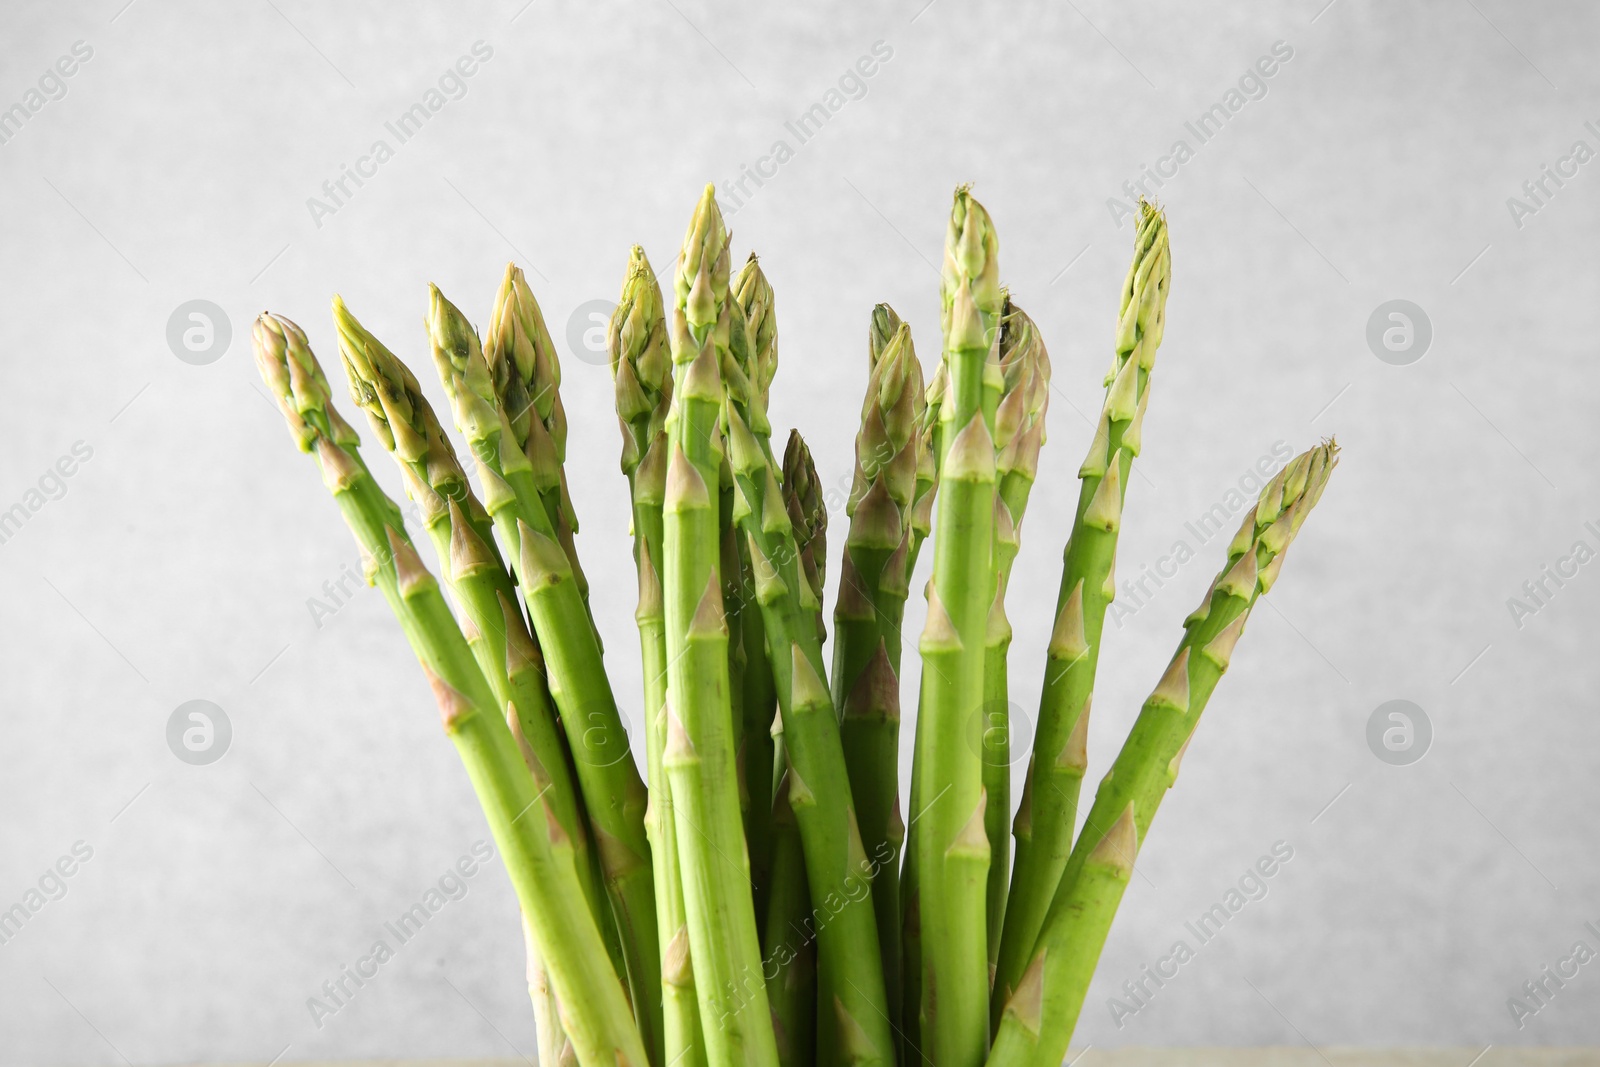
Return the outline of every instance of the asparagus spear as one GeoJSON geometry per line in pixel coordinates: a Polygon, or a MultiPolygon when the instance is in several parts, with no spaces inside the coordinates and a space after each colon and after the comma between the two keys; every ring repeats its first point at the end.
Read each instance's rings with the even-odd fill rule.
{"type": "Polygon", "coordinates": [[[485,813],[562,1008],[563,1024],[584,1067],[645,1064],[645,1049],[579,881],[572,843],[540,792],[550,784],[530,773],[511,730],[496,710],[496,700],[434,581],[408,540],[398,506],[379,489],[357,451],[359,438],[331,407],[329,387],[300,328],[279,316],[262,314],[252,331],[258,368],[277,400],[300,450],[315,453],[324,480],[363,551],[369,581],[379,586],[419,659],[439,705],[445,731],[457,748],[485,813]]]}
{"type": "Polygon", "coordinates": [[[894,1055],[869,888],[879,858],[865,855],[853,807],[833,703],[826,687],[815,593],[803,571],[802,556],[771,458],[766,456],[732,404],[728,413],[730,458],[741,496],[741,525],[747,537],[777,690],[788,769],[789,797],[799,824],[813,908],[828,909],[818,924],[819,1021],[824,1056],[846,1063],[888,1063],[894,1055]]]}
{"type": "Polygon", "coordinates": [[[982,1061],[988,1046],[988,968],[985,941],[985,886],[989,857],[980,754],[966,742],[968,727],[982,704],[986,621],[994,593],[990,567],[996,475],[993,428],[984,412],[984,398],[1000,369],[989,356],[996,343],[1001,309],[996,235],[987,213],[963,186],[956,193],[947,236],[941,295],[947,386],[939,413],[943,453],[927,623],[920,641],[924,672],[912,807],[922,939],[921,1053],[942,1067],[972,1067],[982,1061]]]}
{"type": "Polygon", "coordinates": [[[553,529],[569,563],[584,604],[588,607],[588,584],[578,559],[574,538],[579,525],[568,492],[564,468],[567,440],[567,422],[559,391],[560,363],[541,311],[522,270],[509,262],[495,299],[489,327],[483,338],[483,356],[489,366],[500,407],[507,415],[513,438],[532,464],[532,474],[553,529]]]}
{"type": "Polygon", "coordinates": [[[1011,569],[1020,546],[1020,528],[1037,469],[1049,396],[1050,362],[1033,320],[1006,296],[999,345],[1002,386],[994,416],[997,487],[995,505],[993,564],[996,585],[986,630],[983,713],[980,725],[985,797],[985,829],[991,850],[986,895],[987,905],[986,940],[989,966],[993,969],[998,954],[1010,872],[1010,735],[1008,654],[1013,632],[1004,608],[1011,569]]]}
{"type": "Polygon", "coordinates": [[[710,1067],[774,1067],[777,1056],[763,976],[738,800],[727,661],[728,636],[719,571],[718,509],[715,494],[722,460],[718,424],[723,395],[721,368],[729,337],[728,235],[709,184],[690,223],[675,276],[676,304],[668,320],[674,379],[667,429],[670,451],[664,503],[664,581],[670,701],[663,762],[670,780],[680,856],[691,957],[710,1067]]]}
{"type": "MultiPolygon", "coordinates": [[[[434,361],[452,405],[456,422],[474,452],[488,511],[510,557],[549,667],[550,690],[573,754],[576,773],[598,851],[627,966],[627,977],[642,1032],[658,1063],[661,1049],[661,970],[649,846],[643,825],[647,794],[630,753],[627,738],[603,664],[601,650],[567,556],[560,546],[540,485],[544,482],[517,437],[473,328],[436,287],[430,286],[429,332],[434,361]]],[[[538,432],[530,428],[528,440],[537,440],[538,432]]]]}
{"type": "Polygon", "coordinates": [[[526,975],[535,1017],[538,1054],[538,1064],[570,1065],[577,1062],[576,1053],[560,1022],[560,1010],[548,973],[540,956],[534,932],[528,920],[524,916],[523,925],[527,969],[526,975]]]}
{"type": "Polygon", "coordinates": [[[872,888],[888,1002],[898,1008],[902,1001],[899,850],[905,831],[898,807],[899,674],[902,646],[901,623],[909,582],[908,559],[911,535],[908,520],[923,441],[919,424],[924,406],[922,371],[913,348],[910,330],[886,304],[875,307],[868,339],[872,363],[856,446],[855,471],[846,509],[850,522],[843,555],[834,619],[833,697],[841,713],[841,740],[865,849],[869,855],[884,856],[872,888]]]}
{"type": "MultiPolygon", "coordinates": [[[[738,616],[740,642],[744,650],[742,705],[743,722],[741,764],[750,801],[746,819],[746,838],[749,845],[758,918],[767,915],[766,897],[772,880],[769,873],[773,836],[770,823],[776,811],[772,803],[777,762],[773,734],[777,712],[776,696],[760,610],[754,610],[753,581],[745,540],[739,537],[742,604],[752,610],[741,610],[738,616]]],[[[752,433],[770,449],[770,424],[767,417],[767,400],[778,362],[776,321],[773,289],[753,253],[747,260],[732,287],[736,313],[731,321],[730,350],[748,387],[747,414],[752,433]]]]}
{"type": "Polygon", "coordinates": [[[816,939],[811,921],[812,907],[804,864],[803,846],[789,795],[789,780],[787,774],[779,780],[772,808],[771,888],[763,934],[763,957],[780,1067],[811,1067],[816,1063],[817,1009],[816,939]]]}
{"type": "MultiPolygon", "coordinates": [[[[1337,460],[1338,447],[1331,439],[1298,456],[1266,485],[1229,547],[1228,558],[1198,609],[1185,620],[1185,634],[1162,679],[1145,703],[1118,756],[1097,790],[1095,800],[1063,876],[1028,967],[1042,969],[1042,1006],[1033,1050],[1015,1058],[990,1058],[990,1067],[1058,1065],[1063,1057],[1120,897],[1120,886],[1109,895],[1093,889],[1108,848],[1116,851],[1117,861],[1129,869],[1165,793],[1175,782],[1186,746],[1211,695],[1226,670],[1256,600],[1274,585],[1292,540],[1320,498],[1337,460]]],[[[1003,1008],[1001,1030],[1023,1026],[1033,994],[1024,979],[1003,1008]]]]}
{"type": "Polygon", "coordinates": [[[633,246],[620,299],[611,321],[608,337],[618,417],[623,441],[621,466],[629,482],[632,504],[635,559],[639,576],[638,625],[645,685],[644,715],[647,726],[647,760],[649,799],[646,822],[651,844],[660,945],[663,962],[664,1063],[690,1067],[704,1067],[705,1054],[692,970],[685,956],[688,939],[670,785],[662,763],[666,740],[667,650],[664,601],[659,569],[663,558],[663,514],[668,443],[665,424],[671,400],[672,379],[662,299],[657,278],[641,247],[633,246]]]}
{"type": "MultiPolygon", "coordinates": [[[[902,987],[899,1036],[903,1063],[920,1052],[923,971],[920,926],[920,898],[918,890],[918,851],[915,837],[906,838],[900,873],[900,910],[902,918],[900,979],[902,987]]],[[[942,454],[939,416],[948,380],[947,369],[942,359],[926,389],[920,428],[913,502],[908,515],[909,549],[905,573],[908,581],[916,566],[923,545],[932,532],[933,513],[942,454]]],[[[909,792],[913,799],[920,795],[920,764],[914,757],[909,792]]],[[[924,718],[918,715],[912,753],[920,752],[924,743],[924,718]]]]}
{"type": "Polygon", "coordinates": [[[1033,751],[1015,824],[1016,866],[1009,894],[994,983],[992,1010],[996,1019],[1025,970],[1070,851],[1080,785],[1085,767],[1088,718],[1106,611],[1115,591],[1113,569],[1121,513],[1134,457],[1140,452],[1142,421],[1149,399],[1150,375],[1162,336],[1171,265],[1165,218],[1146,202],[1123,292],[1112,365],[1099,426],[1079,474],[1082,481],[1074,525],[1066,549],[1033,751]]]}
{"type": "Polygon", "coordinates": [[[393,454],[436,550],[445,583],[467,619],[466,638],[500,706],[515,709],[517,730],[552,781],[548,803],[573,843],[579,876],[619,974],[626,974],[625,962],[570,768],[570,756],[550,701],[542,656],[516,605],[516,592],[493,541],[492,521],[474,493],[449,440],[412,372],[356,319],[337,295],[332,306],[341,354],[354,401],[363,409],[380,442],[393,454]]]}
{"type": "Polygon", "coordinates": [[[1063,900],[1060,913],[1049,929],[1044,942],[1004,1007],[988,1062],[991,1067],[1060,1067],[1098,959],[1098,947],[1093,954],[1080,951],[1080,945],[1103,943],[1131,875],[1137,847],[1134,804],[1130,803],[1113,825],[1089,851],[1078,879],[1063,900]]]}

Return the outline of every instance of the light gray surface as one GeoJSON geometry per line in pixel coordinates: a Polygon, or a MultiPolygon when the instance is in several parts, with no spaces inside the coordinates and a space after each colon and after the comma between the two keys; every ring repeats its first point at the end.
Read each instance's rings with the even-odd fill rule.
{"type": "MultiPolygon", "coordinates": [[[[0,759],[0,908],[12,906],[78,840],[94,855],[0,952],[0,1065],[524,1054],[535,1048],[513,900],[496,862],[320,1030],[305,1003],[486,832],[410,656],[378,597],[365,592],[317,628],[306,603],[356,555],[308,460],[294,453],[248,359],[249,320],[264,306],[296,317],[334,365],[327,301],[335,290],[431,382],[419,325],[430,279],[482,321],[506,258],[525,262],[557,335],[584,301],[613,297],[632,241],[666,270],[702,182],[734,178],[880,40],[894,55],[732,219],[736,257],[757,248],[778,291],[783,356],[772,421],[806,431],[825,481],[847,478],[869,305],[886,298],[912,321],[925,364],[937,355],[937,260],[951,186],[971,179],[1000,226],[1004,278],[1042,326],[1057,370],[1050,436],[1011,595],[1015,699],[1033,706],[1080,456],[1087,443],[1132,231],[1114,227],[1105,203],[1280,40],[1294,56],[1167,185],[1175,287],[1120,558],[1125,577],[1156,561],[1277,440],[1298,448],[1336,430],[1343,465],[1235,662],[1143,855],[1077,1036],[1080,1044],[1600,1045],[1600,962],[1586,965],[1519,1031],[1506,1002],[1600,923],[1595,642],[1600,564],[1589,564],[1519,629],[1506,602],[1580,538],[1600,548],[1595,442],[1596,175],[1590,162],[1518,229],[1505,202],[1600,120],[1592,6],[1370,2],[961,5],[834,5],[822,16],[700,2],[387,4],[97,2],[6,6],[0,107],[82,39],[94,54],[0,151],[6,313],[0,323],[0,508],[12,505],[78,440],[94,454],[0,549],[7,707],[0,759]],[[1140,1012],[1114,1026],[1108,1000],[1280,839],[1295,856],[1140,1012]],[[305,205],[481,39],[493,58],[320,229],[305,205]],[[1366,746],[1368,715],[1396,697],[1419,703],[1434,724],[1433,751],[1409,767],[1385,766],[1366,746]],[[181,764],[164,740],[172,709],[199,697],[227,710],[233,747],[211,767],[181,764]],[[1435,337],[1420,363],[1386,366],[1365,344],[1368,315],[1395,297],[1424,307],[1435,337]],[[197,297],[226,309],[233,343],[211,366],[181,363],[164,340],[172,310],[197,297]]],[[[606,371],[569,358],[564,383],[581,539],[617,689],[637,717],[638,674],[623,486],[606,371]]],[[[1089,780],[1102,773],[1223,550],[1214,539],[1114,635],[1102,662],[1089,780]]]]}

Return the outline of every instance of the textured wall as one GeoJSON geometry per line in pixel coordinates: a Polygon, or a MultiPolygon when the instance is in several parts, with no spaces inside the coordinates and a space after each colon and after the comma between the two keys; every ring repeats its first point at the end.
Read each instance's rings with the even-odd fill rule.
{"type": "MultiPolygon", "coordinates": [[[[1145,850],[1079,1029],[1080,1044],[1600,1044],[1600,963],[1588,963],[1519,1029],[1506,1001],[1581,940],[1600,950],[1596,686],[1600,564],[1569,558],[1575,542],[1600,550],[1600,483],[1595,472],[1596,168],[1570,152],[1600,150],[1600,85],[1590,55],[1600,19],[1587,4],[1294,2],[831,5],[828,15],[680,0],[588,5],[552,0],[439,5],[97,1],[7,5],[0,99],[1,187],[0,511],[19,503],[0,549],[4,739],[0,746],[0,909],[22,903],[28,921],[0,947],[0,1064],[532,1054],[514,899],[493,859],[334,1017],[315,1026],[305,1003],[487,835],[410,655],[376,594],[328,596],[356,555],[309,462],[294,453],[248,358],[249,320],[265,306],[298,318],[329,361],[333,291],[429,379],[420,324],[431,279],[482,321],[506,258],[525,264],[557,335],[616,292],[631,242],[668,264],[701,184],[760,165],[771,175],[732,215],[735,257],[758,249],[778,292],[783,356],[772,421],[806,431],[825,481],[847,478],[868,308],[889,299],[912,321],[925,363],[937,354],[937,262],[951,187],[971,179],[1001,228],[1003,276],[1043,328],[1057,370],[1050,436],[1011,596],[1016,700],[1034,705],[1064,539],[1132,236],[1107,202],[1146,166],[1163,167],[1175,262],[1169,323],[1120,556],[1123,577],[1167,573],[1124,596],[1095,704],[1091,782],[1103,771],[1224,549],[1189,528],[1262,458],[1337,431],[1343,465],[1234,663],[1145,850]],[[1392,766],[1368,747],[1368,719],[1391,699],[1414,701],[1432,726],[1426,759],[1392,766]],[[168,719],[195,698],[223,708],[233,733],[224,759],[202,767],[174,758],[168,719]],[[1278,843],[1293,855],[1206,945],[1186,928],[1278,843]],[[212,301],[231,324],[231,344],[214,360],[169,343],[169,319],[189,300],[212,301]],[[1420,307],[1409,350],[1369,346],[1369,318],[1396,298],[1420,307]],[[1182,939],[1195,955],[1142,1004],[1119,992],[1182,939]],[[804,143],[787,125],[817,103],[840,105],[804,143]],[[1206,142],[1186,127],[1216,103],[1238,107],[1206,142]],[[405,140],[388,127],[417,102],[440,106],[405,140]],[[877,45],[874,75],[827,95],[877,45]],[[1577,172],[1526,196],[1544,164],[1577,172]],[[1196,558],[1163,564],[1182,540],[1196,558]]],[[[573,355],[564,382],[580,537],[618,690],[638,718],[627,512],[606,370],[573,355]]]]}

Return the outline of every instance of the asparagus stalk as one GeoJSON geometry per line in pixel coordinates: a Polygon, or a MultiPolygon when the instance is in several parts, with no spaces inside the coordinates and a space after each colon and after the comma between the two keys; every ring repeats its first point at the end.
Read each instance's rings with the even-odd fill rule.
{"type": "Polygon", "coordinates": [[[286,319],[264,313],[253,330],[257,367],[277,400],[299,448],[316,454],[323,478],[364,553],[368,579],[382,591],[420,661],[440,708],[443,724],[464,763],[503,858],[561,1007],[563,1025],[583,1067],[645,1064],[645,1051],[621,984],[610,965],[599,928],[586,903],[577,870],[572,843],[543,797],[549,782],[531,774],[511,730],[497,712],[495,698],[439,590],[408,539],[398,507],[379,488],[357,452],[359,438],[331,407],[329,387],[301,330],[286,319]]]}
{"type": "Polygon", "coordinates": [[[573,538],[579,526],[568,492],[564,468],[567,440],[567,422],[559,391],[560,363],[541,311],[522,270],[509,262],[495,299],[489,327],[483,338],[483,357],[488,364],[501,410],[506,413],[513,438],[531,461],[533,477],[553,529],[567,557],[583,602],[588,608],[588,582],[581,567],[573,538]]]}
{"type": "Polygon", "coordinates": [[[668,677],[665,609],[660,574],[663,557],[663,513],[668,442],[665,423],[671,400],[672,374],[661,293],[655,274],[641,247],[633,246],[620,299],[611,321],[608,338],[618,417],[623,441],[621,466],[629,482],[632,504],[634,551],[639,579],[637,617],[643,666],[649,800],[645,822],[651,843],[660,946],[663,962],[664,1063],[690,1067],[704,1067],[705,1054],[692,970],[687,958],[688,935],[670,785],[662,762],[666,740],[665,712],[668,677]]]}
{"type": "MultiPolygon", "coordinates": [[[[776,696],[760,610],[754,610],[754,581],[745,540],[739,537],[743,604],[752,610],[741,610],[738,619],[744,653],[742,702],[743,728],[741,763],[750,800],[746,822],[746,838],[749,843],[758,917],[769,913],[764,900],[771,884],[770,853],[774,836],[769,825],[777,810],[772,804],[777,762],[773,734],[777,711],[776,696]]],[[[777,368],[778,357],[774,291],[753,253],[748,259],[731,288],[737,311],[731,322],[730,351],[748,387],[748,422],[758,441],[770,448],[771,430],[767,415],[769,389],[777,368]]]]}
{"type": "Polygon", "coordinates": [[[569,1065],[577,1062],[575,1051],[560,1022],[560,1010],[548,973],[540,956],[532,926],[524,916],[523,925],[527,969],[526,975],[535,1017],[539,1064],[569,1065]]]}
{"type": "Polygon", "coordinates": [[[337,295],[332,306],[341,353],[354,401],[362,408],[381,444],[393,454],[435,549],[446,584],[465,616],[467,641],[501,708],[515,709],[516,728],[552,781],[548,803],[573,843],[579,876],[619,974],[625,974],[625,963],[570,767],[570,756],[552,707],[540,651],[516,605],[516,592],[493,541],[492,521],[474,493],[449,440],[412,372],[356,319],[337,295]]]}
{"type": "Polygon", "coordinates": [[[963,186],[956,193],[947,238],[941,293],[947,386],[939,413],[943,453],[927,623],[920,641],[924,670],[913,799],[922,960],[920,1029],[922,1054],[941,1067],[972,1067],[982,1061],[988,1046],[988,979],[985,889],[989,857],[980,753],[967,742],[969,728],[983,701],[985,630],[994,592],[990,565],[996,476],[993,427],[984,410],[985,395],[1000,369],[990,356],[997,339],[1001,307],[996,236],[988,215],[963,186]]]}
{"type": "MultiPolygon", "coordinates": [[[[826,687],[820,636],[819,599],[806,571],[794,524],[783,498],[774,466],[732,402],[728,406],[729,456],[740,491],[740,522],[747,536],[778,697],[788,769],[789,797],[799,824],[813,908],[827,910],[817,920],[820,1049],[827,1062],[888,1064],[895,1057],[869,887],[881,857],[867,857],[859,834],[833,702],[826,687]]],[[[809,550],[818,548],[820,501],[802,502],[803,492],[794,503],[809,550]]],[[[815,477],[804,473],[804,446],[791,446],[790,480],[801,486],[815,477]]]]}
{"type": "Polygon", "coordinates": [[[985,796],[985,831],[991,848],[986,897],[986,941],[989,966],[993,969],[998,955],[1010,873],[1010,718],[1008,655],[1013,633],[1004,607],[1011,569],[1020,546],[1020,527],[1036,475],[1049,396],[1050,363],[1039,333],[1031,318],[1007,296],[1004,304],[999,345],[1002,386],[994,416],[997,484],[995,504],[993,563],[996,584],[985,637],[983,717],[980,726],[985,796]]]}
{"type": "Polygon", "coordinates": [[[789,780],[786,774],[779,782],[772,807],[771,888],[763,934],[763,958],[780,1067],[811,1067],[816,1063],[817,1009],[816,939],[813,928],[807,921],[812,912],[800,833],[789,797],[789,780]]]}
{"type": "Polygon", "coordinates": [[[1060,1067],[1098,959],[1098,947],[1093,955],[1079,950],[1082,945],[1103,943],[1132,872],[1137,846],[1134,804],[1130,803],[1112,826],[1088,852],[1080,875],[1062,902],[1060,914],[1046,933],[1047,937],[1004,1007],[988,1062],[991,1067],[1060,1067]]]}
{"type": "Polygon", "coordinates": [[[1023,975],[1071,848],[1079,790],[1085,767],[1088,718],[1106,610],[1114,594],[1114,562],[1121,514],[1134,458],[1140,451],[1143,416],[1148,404],[1151,372],[1164,329],[1164,312],[1170,277],[1170,257],[1165,219],[1151,205],[1144,203],[1132,262],[1123,287],[1113,364],[1106,381],[1107,392],[1097,431],[1080,471],[1081,487],[1073,528],[1066,548],[1033,751],[1015,824],[1016,858],[995,974],[992,1010],[996,1019],[1023,975]]]}
{"type": "Polygon", "coordinates": [[[675,376],[667,424],[670,452],[664,502],[664,581],[670,701],[664,762],[672,792],[693,969],[710,1067],[774,1067],[777,1056],[763,976],[738,799],[727,660],[728,637],[719,572],[718,506],[714,493],[722,461],[718,424],[723,395],[721,368],[729,337],[728,236],[711,186],[707,186],[687,233],[675,277],[676,305],[668,321],[675,376]]]}
{"type": "MultiPolygon", "coordinates": [[[[568,741],[627,964],[627,977],[642,1034],[658,1060],[661,1049],[661,972],[650,852],[643,824],[647,794],[630,753],[627,738],[604,667],[599,643],[539,485],[550,479],[538,474],[495,390],[494,377],[470,324],[436,287],[430,286],[429,332],[434,360],[455,413],[455,421],[474,451],[488,511],[511,560],[548,665],[550,688],[568,741]]],[[[538,440],[537,419],[529,418],[528,441],[538,440]]]]}
{"type": "MultiPolygon", "coordinates": [[[[920,1054],[923,971],[920,926],[920,907],[916,838],[906,838],[900,873],[900,909],[902,918],[900,979],[902,987],[899,1034],[902,1062],[910,1061],[913,1053],[920,1054]]],[[[942,460],[939,416],[949,376],[942,359],[925,393],[919,437],[915,491],[908,518],[909,548],[906,569],[908,584],[926,539],[931,535],[940,464],[942,460]]],[[[920,794],[920,765],[914,757],[909,794],[914,799],[920,794]]],[[[917,717],[912,753],[920,752],[924,743],[924,718],[917,717]]]]}
{"type": "MultiPolygon", "coordinates": [[[[1229,547],[1228,558],[1198,609],[1185,620],[1185,635],[1158,685],[1146,701],[1112,767],[1100,784],[1082,834],[1074,848],[1028,966],[1043,969],[1043,1007],[1036,1048],[1026,1059],[990,1060],[991,1067],[1027,1063],[1040,1067],[1060,1064],[1110,926],[1120,889],[1095,909],[1086,903],[1100,898],[1094,890],[1096,854],[1103,858],[1102,839],[1111,839],[1122,861],[1130,868],[1164,794],[1175,782],[1186,746],[1211,695],[1228,666],[1255,602],[1275,584],[1292,540],[1320,498],[1337,460],[1338,448],[1330,439],[1300,455],[1266,485],[1229,547]]],[[[1003,1017],[1024,1004],[1025,980],[1008,1000],[1003,1017]]]]}
{"type": "Polygon", "coordinates": [[[908,328],[887,305],[879,304],[873,312],[868,344],[872,363],[857,439],[855,470],[846,508],[850,523],[843,554],[834,619],[833,697],[841,713],[841,740],[865,850],[872,856],[883,856],[872,889],[887,998],[897,1011],[902,1001],[899,854],[905,831],[898,804],[899,675],[902,646],[901,624],[908,588],[911,533],[908,522],[922,447],[923,380],[908,328]]]}

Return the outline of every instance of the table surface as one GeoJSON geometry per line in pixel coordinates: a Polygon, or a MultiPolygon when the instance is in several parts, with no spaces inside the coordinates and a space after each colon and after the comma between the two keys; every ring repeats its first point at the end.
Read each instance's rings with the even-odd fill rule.
{"type": "MultiPolygon", "coordinates": [[[[1271,1046],[1247,1048],[1138,1048],[1103,1049],[1094,1047],[1073,1050],[1067,1061],[1068,1067],[1514,1067],[1600,1067],[1600,1048],[1515,1047],[1365,1048],[1271,1046]]],[[[286,1067],[526,1067],[526,1059],[438,1059],[434,1060],[333,1060],[301,1061],[286,1067]]]]}

